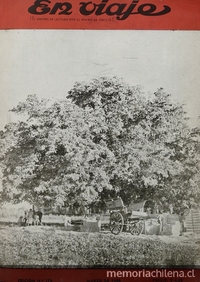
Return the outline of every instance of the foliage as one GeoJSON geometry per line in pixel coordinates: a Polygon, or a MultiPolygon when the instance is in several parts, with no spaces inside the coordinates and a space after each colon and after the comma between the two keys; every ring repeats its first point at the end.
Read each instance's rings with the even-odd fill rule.
{"type": "Polygon", "coordinates": [[[25,229],[12,227],[2,230],[0,234],[0,241],[1,253],[0,264],[3,266],[46,266],[63,266],[67,267],[74,266],[88,267],[101,266],[107,267],[112,266],[185,266],[194,266],[198,258],[199,252],[198,248],[193,245],[186,245],[179,243],[167,243],[149,238],[140,238],[132,236],[127,236],[121,235],[115,236],[110,234],[88,233],[74,233],[63,231],[56,231],[52,228],[34,232],[34,227],[30,227],[25,229]]]}
{"type": "Polygon", "coordinates": [[[4,150],[4,159],[4,198],[13,198],[20,202],[23,198],[31,202],[35,201],[47,204],[48,203],[57,206],[62,206],[66,199],[68,205],[75,203],[89,202],[94,200],[97,196],[97,192],[101,191],[103,186],[109,186],[108,176],[105,170],[107,165],[112,159],[112,154],[107,148],[100,144],[95,144],[92,140],[88,125],[93,126],[96,122],[96,117],[91,116],[90,112],[85,111],[67,101],[55,102],[52,106],[47,106],[48,101],[39,101],[35,95],[29,97],[25,103],[20,103],[14,111],[28,114],[28,118],[26,122],[21,122],[14,124],[9,124],[3,134],[4,150]],[[103,158],[106,154],[107,159],[103,158]]]}
{"type": "Polygon", "coordinates": [[[186,114],[182,106],[172,103],[170,95],[160,89],[149,98],[144,95],[139,87],[133,87],[116,78],[101,78],[93,80],[89,83],[76,83],[68,93],[67,99],[54,102],[47,100],[40,100],[34,95],[28,96],[26,102],[20,104],[12,110],[18,114],[23,114],[27,117],[26,121],[7,125],[1,135],[0,142],[3,173],[3,190],[0,195],[3,199],[19,201],[39,202],[43,205],[47,205],[59,207],[63,205],[88,205],[97,200],[103,200],[120,194],[126,204],[132,201],[151,199],[162,204],[173,204],[177,212],[181,212],[185,208],[199,202],[200,196],[199,186],[200,182],[198,171],[200,163],[199,130],[188,126],[186,114]]]}
{"type": "MultiPolygon", "coordinates": [[[[175,212],[181,212],[187,207],[199,202],[200,191],[199,189],[200,181],[198,172],[200,163],[199,138],[199,129],[195,128],[189,128],[187,120],[187,116],[183,109],[183,106],[172,102],[171,96],[160,89],[156,92],[148,100],[138,87],[131,87],[116,78],[111,79],[103,78],[94,80],[90,83],[86,84],[77,83],[69,93],[68,97],[79,106],[84,109],[88,107],[93,110],[94,115],[100,111],[101,120],[103,120],[100,127],[98,123],[98,132],[94,134],[96,143],[104,142],[107,147],[111,150],[115,157],[115,165],[112,171],[112,175],[110,182],[119,195],[121,195],[125,202],[149,199],[159,202],[164,208],[171,203],[175,208],[175,212]]],[[[107,197],[109,193],[104,193],[104,197],[107,197]]]]}

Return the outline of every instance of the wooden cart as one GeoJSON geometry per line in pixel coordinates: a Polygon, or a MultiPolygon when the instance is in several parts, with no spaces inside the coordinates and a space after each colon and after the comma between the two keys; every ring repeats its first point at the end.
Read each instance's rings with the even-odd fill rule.
{"type": "Polygon", "coordinates": [[[145,202],[133,204],[129,205],[128,207],[124,206],[123,200],[119,197],[114,199],[106,201],[106,206],[107,208],[110,212],[110,232],[116,235],[123,231],[128,231],[133,235],[138,235],[142,233],[145,227],[145,219],[149,218],[148,214],[142,211],[141,211],[140,207],[144,206],[145,202]],[[135,207],[139,208],[137,209],[139,210],[131,210],[135,207]]]}

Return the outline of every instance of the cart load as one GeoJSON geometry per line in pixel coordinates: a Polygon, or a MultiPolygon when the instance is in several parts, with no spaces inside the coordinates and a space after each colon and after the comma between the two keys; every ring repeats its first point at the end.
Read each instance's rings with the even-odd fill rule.
{"type": "Polygon", "coordinates": [[[110,212],[110,220],[109,224],[111,233],[115,234],[116,235],[123,231],[129,231],[133,235],[140,235],[143,231],[145,227],[145,220],[150,217],[149,216],[146,212],[142,211],[144,210],[144,206],[146,201],[144,201],[140,203],[133,203],[131,204],[127,207],[124,205],[123,200],[119,197],[106,201],[106,204],[107,210],[111,211],[110,212]]]}

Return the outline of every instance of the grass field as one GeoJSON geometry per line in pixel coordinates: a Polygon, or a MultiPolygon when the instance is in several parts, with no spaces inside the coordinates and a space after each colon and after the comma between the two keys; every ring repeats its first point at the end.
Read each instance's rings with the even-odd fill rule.
{"type": "Polygon", "coordinates": [[[200,251],[198,245],[191,240],[184,240],[180,237],[179,243],[172,238],[157,236],[140,235],[139,237],[126,233],[115,236],[108,232],[87,233],[85,232],[68,232],[62,228],[46,226],[13,227],[5,226],[0,226],[0,266],[35,267],[69,267],[78,266],[82,267],[121,266],[194,266],[198,263],[200,251]]]}

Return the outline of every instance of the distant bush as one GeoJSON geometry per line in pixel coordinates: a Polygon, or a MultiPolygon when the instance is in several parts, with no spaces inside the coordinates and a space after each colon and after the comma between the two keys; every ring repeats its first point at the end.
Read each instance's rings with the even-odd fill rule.
{"type": "Polygon", "coordinates": [[[24,215],[24,211],[30,210],[31,206],[28,202],[20,202],[22,203],[15,204],[9,203],[5,203],[1,205],[0,210],[0,218],[7,218],[8,220],[8,221],[12,218],[17,218],[24,215]]]}
{"type": "Polygon", "coordinates": [[[16,228],[8,228],[1,230],[0,237],[0,246],[1,252],[0,261],[0,265],[27,266],[63,266],[67,267],[74,266],[88,267],[99,266],[111,267],[120,266],[194,266],[199,252],[196,246],[192,245],[186,245],[178,243],[169,244],[156,239],[151,239],[147,236],[142,238],[126,235],[121,235],[115,236],[111,234],[91,233],[78,233],[58,231],[52,228],[41,232],[36,231],[38,227],[29,227],[24,229],[16,228]]]}

